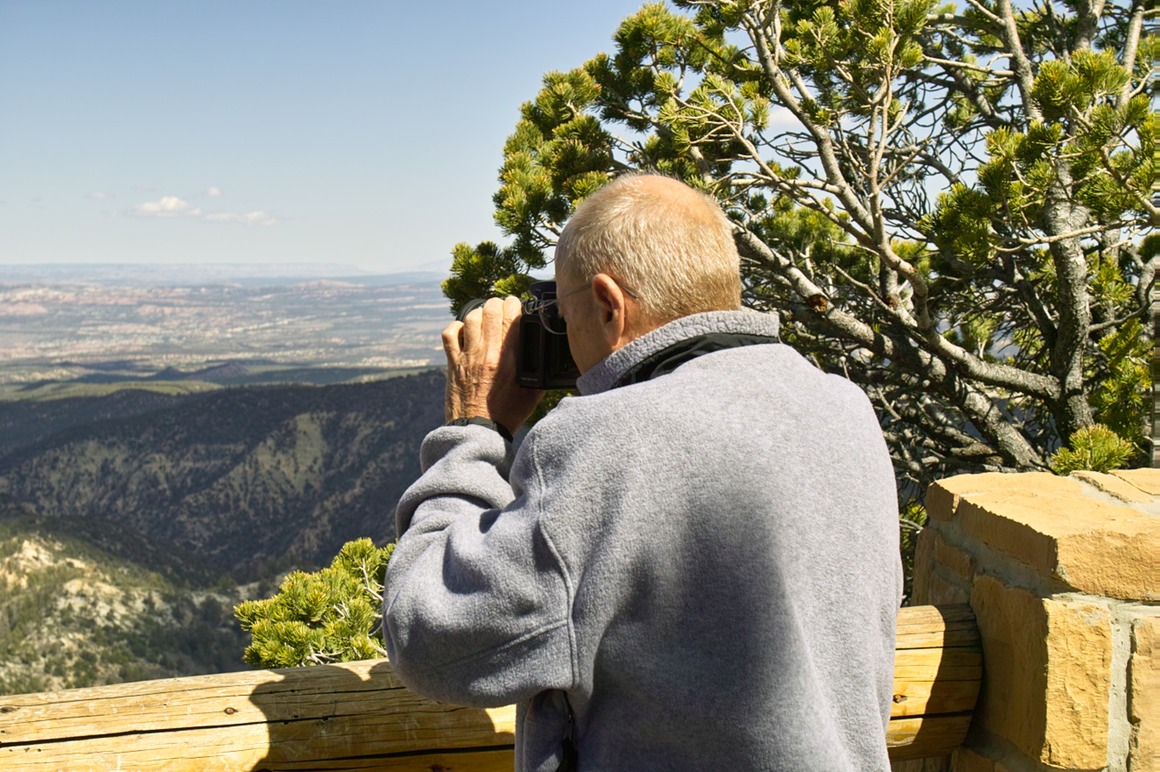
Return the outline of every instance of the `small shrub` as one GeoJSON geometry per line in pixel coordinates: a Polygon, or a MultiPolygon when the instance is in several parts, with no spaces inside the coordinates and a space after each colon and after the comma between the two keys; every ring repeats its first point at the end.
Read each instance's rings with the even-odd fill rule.
{"type": "Polygon", "coordinates": [[[381,618],[382,590],[386,566],[394,545],[379,548],[367,537],[345,544],[329,567],[314,573],[294,571],[281,583],[279,593],[270,598],[243,602],[234,609],[243,630],[251,633],[251,642],[242,658],[253,666],[276,668],[359,660],[386,656],[382,641],[381,618]]]}
{"type": "Polygon", "coordinates": [[[1069,447],[1061,448],[1052,456],[1050,463],[1051,468],[1056,474],[1065,475],[1078,470],[1087,470],[1105,473],[1123,466],[1135,453],[1135,447],[1108,428],[1100,424],[1095,424],[1077,430],[1069,439],[1069,447]]]}

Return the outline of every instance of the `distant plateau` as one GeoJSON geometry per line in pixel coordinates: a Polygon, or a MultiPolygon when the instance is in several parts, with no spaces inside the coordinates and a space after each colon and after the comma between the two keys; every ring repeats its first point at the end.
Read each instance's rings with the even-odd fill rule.
{"type": "Polygon", "coordinates": [[[441,363],[439,333],[450,317],[436,273],[341,277],[249,276],[239,268],[234,274],[181,281],[170,271],[146,270],[138,266],[48,266],[38,275],[24,267],[0,268],[0,399],[14,387],[42,386],[69,382],[95,384],[118,380],[167,381],[197,382],[236,385],[260,382],[276,371],[284,374],[272,380],[318,382],[317,377],[305,378],[306,371],[322,368],[334,371],[330,381],[373,377],[379,371],[423,368],[441,363]]]}

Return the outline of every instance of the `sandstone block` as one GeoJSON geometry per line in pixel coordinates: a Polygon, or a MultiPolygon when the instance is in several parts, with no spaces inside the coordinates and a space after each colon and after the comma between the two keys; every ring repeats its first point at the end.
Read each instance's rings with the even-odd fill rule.
{"type": "Polygon", "coordinates": [[[1077,591],[1121,599],[1151,601],[1160,599],[1160,575],[1156,557],[1160,552],[1160,518],[1127,503],[1114,503],[1101,496],[1092,496],[1086,485],[1077,479],[1060,477],[1047,473],[1004,474],[991,473],[954,477],[937,484],[941,491],[936,496],[958,496],[955,518],[964,534],[978,539],[998,552],[1014,557],[1044,577],[1060,581],[1077,591]]]}
{"type": "Polygon", "coordinates": [[[997,578],[981,574],[974,580],[971,602],[981,633],[984,666],[982,684],[974,718],[975,724],[1008,740],[1036,758],[1045,734],[1045,712],[1042,705],[1046,688],[1045,646],[1046,620],[1041,600],[1028,591],[1008,588],[997,578]]]}
{"type": "Polygon", "coordinates": [[[968,603],[970,599],[970,583],[958,580],[952,576],[948,576],[942,571],[937,569],[928,577],[927,594],[928,598],[924,603],[936,605],[968,603]]]}
{"type": "Polygon", "coordinates": [[[925,505],[928,517],[937,520],[948,521],[952,519],[960,499],[959,495],[950,491],[943,480],[932,484],[928,487],[925,497],[925,505]]]}
{"type": "Polygon", "coordinates": [[[948,542],[936,530],[934,541],[934,560],[941,568],[966,582],[970,582],[974,575],[976,566],[974,557],[966,551],[948,542]]]}
{"type": "Polygon", "coordinates": [[[1047,614],[1047,717],[1046,746],[1042,761],[1049,766],[1065,769],[1094,769],[1106,766],[1108,759],[1108,709],[1111,685],[1112,637],[1112,615],[1106,606],[1086,601],[1049,599],[1044,604],[1047,614]]]}
{"type": "Polygon", "coordinates": [[[930,582],[935,569],[934,554],[934,541],[936,537],[935,531],[928,525],[919,533],[915,548],[914,570],[911,594],[911,604],[929,604],[934,603],[930,598],[930,582]]]}
{"type": "Polygon", "coordinates": [[[984,653],[984,678],[974,723],[1011,743],[1029,758],[1054,769],[1100,769],[1107,765],[1108,710],[1112,648],[1112,619],[1107,607],[1082,600],[1043,599],[1024,589],[1008,587],[995,577],[984,575],[975,577],[971,598],[982,636],[984,653]]]}
{"type": "Polygon", "coordinates": [[[1131,659],[1129,664],[1130,682],[1129,711],[1132,728],[1130,747],[1130,769],[1134,772],[1153,772],[1160,769],[1160,659],[1157,655],[1160,644],[1160,618],[1146,617],[1136,621],[1133,627],[1133,642],[1131,659]]]}
{"type": "Polygon", "coordinates": [[[995,765],[992,760],[967,747],[961,747],[956,749],[952,757],[952,769],[956,772],[995,772],[995,765]]]}
{"type": "Polygon", "coordinates": [[[1142,468],[1127,470],[1114,470],[1111,474],[1129,483],[1139,490],[1152,496],[1160,496],[1160,469],[1154,468],[1142,468]]]}
{"type": "Polygon", "coordinates": [[[1150,504],[1154,497],[1146,493],[1140,489],[1118,476],[1091,471],[1076,471],[1069,476],[1080,480],[1126,503],[1143,504],[1150,504]]]}
{"type": "Polygon", "coordinates": [[[951,765],[951,757],[942,757],[901,761],[891,761],[891,767],[892,772],[953,772],[953,768],[951,765]]]}
{"type": "Polygon", "coordinates": [[[946,541],[936,527],[928,526],[920,532],[916,548],[914,577],[912,591],[912,603],[917,604],[937,604],[968,603],[970,594],[970,582],[974,574],[975,564],[971,555],[946,541]]]}

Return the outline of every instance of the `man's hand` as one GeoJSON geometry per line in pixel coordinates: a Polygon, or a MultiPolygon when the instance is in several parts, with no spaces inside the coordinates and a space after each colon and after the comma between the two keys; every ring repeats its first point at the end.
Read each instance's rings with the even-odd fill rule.
{"type": "Polygon", "coordinates": [[[469,313],[463,322],[454,321],[445,328],[442,338],[448,366],[445,412],[447,422],[462,418],[481,417],[494,421],[512,433],[528,419],[543,396],[543,392],[519,386],[517,382],[518,326],[522,305],[518,298],[509,296],[503,299],[490,298],[482,307],[469,313]]]}

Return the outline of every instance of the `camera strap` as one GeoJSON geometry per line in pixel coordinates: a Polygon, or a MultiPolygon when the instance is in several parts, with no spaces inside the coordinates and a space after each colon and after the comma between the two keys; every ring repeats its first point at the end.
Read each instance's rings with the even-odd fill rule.
{"type": "Polygon", "coordinates": [[[718,332],[695,336],[675,343],[649,356],[629,370],[614,384],[614,388],[643,382],[672,372],[682,365],[701,356],[719,351],[745,346],[778,343],[778,339],[773,336],[744,333],[734,333],[718,332]]]}

